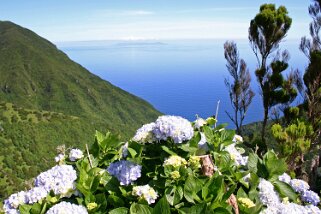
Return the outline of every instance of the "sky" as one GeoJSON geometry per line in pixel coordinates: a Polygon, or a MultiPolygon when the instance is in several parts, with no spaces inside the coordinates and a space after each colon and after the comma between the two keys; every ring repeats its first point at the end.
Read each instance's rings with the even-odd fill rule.
{"type": "Polygon", "coordinates": [[[220,1],[216,0],[27,0],[8,0],[1,2],[0,13],[0,20],[8,20],[27,28],[31,30],[53,42],[76,41],[107,40],[138,40],[149,39],[153,40],[176,39],[247,39],[250,20],[258,13],[260,5],[264,3],[273,3],[277,6],[283,5],[287,7],[290,16],[293,20],[292,26],[288,34],[288,39],[298,39],[308,34],[308,26],[311,20],[308,14],[308,7],[311,1],[307,0],[227,0],[220,1]]]}

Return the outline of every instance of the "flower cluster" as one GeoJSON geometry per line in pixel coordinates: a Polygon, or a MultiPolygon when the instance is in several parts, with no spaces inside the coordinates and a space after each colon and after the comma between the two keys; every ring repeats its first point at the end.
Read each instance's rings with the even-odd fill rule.
{"type": "Polygon", "coordinates": [[[179,156],[175,155],[174,155],[172,156],[171,156],[165,160],[163,166],[167,166],[167,165],[175,167],[185,166],[187,165],[187,161],[183,158],[179,156]]]}
{"type": "Polygon", "coordinates": [[[154,123],[149,123],[144,125],[140,128],[137,130],[135,136],[131,139],[137,142],[144,143],[151,143],[155,141],[155,136],[154,138],[153,131],[154,129],[156,124],[154,123]]]}
{"type": "Polygon", "coordinates": [[[68,203],[70,202],[64,202],[64,201],[57,204],[55,205],[49,209],[46,213],[47,214],[61,214],[65,213],[80,214],[88,214],[88,213],[85,207],[79,205],[68,203]]]}
{"type": "Polygon", "coordinates": [[[83,152],[79,149],[71,149],[71,150],[69,154],[69,160],[73,162],[78,160],[84,157],[83,152]]]}
{"type": "Polygon", "coordinates": [[[265,205],[270,206],[274,206],[280,203],[280,200],[278,194],[275,192],[274,187],[271,182],[268,181],[262,178],[260,178],[260,182],[258,186],[259,190],[259,197],[261,202],[265,205]]]}
{"type": "Polygon", "coordinates": [[[232,144],[231,144],[226,147],[225,146],[225,151],[227,151],[230,155],[232,160],[234,160],[234,161],[237,166],[241,165],[245,166],[247,164],[248,158],[249,157],[243,157],[240,153],[235,147],[236,144],[234,143],[232,144]]]}
{"type": "Polygon", "coordinates": [[[151,187],[149,185],[145,185],[143,186],[139,186],[133,187],[133,189],[132,193],[134,196],[138,196],[146,200],[148,203],[149,204],[155,203],[156,198],[157,200],[158,195],[156,191],[151,187]]]}
{"type": "MultiPolygon", "coordinates": [[[[260,214],[278,214],[299,213],[308,214],[313,213],[317,213],[321,214],[321,210],[318,207],[314,206],[312,206],[318,204],[313,202],[319,201],[319,198],[315,192],[309,191],[309,193],[305,190],[303,194],[308,193],[304,196],[306,197],[306,202],[309,202],[313,204],[313,205],[312,205],[304,206],[293,203],[283,202],[281,203],[278,195],[274,190],[272,183],[261,178],[260,180],[259,189],[259,194],[261,202],[265,205],[267,205],[267,209],[263,210],[260,214]]],[[[288,181],[289,176],[286,174],[284,174],[278,178],[282,180],[288,181]]],[[[298,181],[298,179],[294,179],[290,181],[290,183],[294,180],[295,183],[299,183],[306,187],[306,185],[302,182],[298,181]]],[[[301,187],[303,186],[301,185],[297,185],[301,187]]]]}
{"type": "Polygon", "coordinates": [[[77,178],[77,176],[76,172],[71,165],[61,165],[59,166],[55,166],[49,170],[41,173],[42,174],[38,175],[35,181],[35,186],[38,187],[43,187],[48,193],[52,190],[55,194],[68,197],[75,189],[74,181],[75,182],[77,178]]]}
{"type": "Polygon", "coordinates": [[[281,203],[274,206],[270,206],[266,209],[260,212],[260,214],[302,214],[321,214],[321,212],[319,208],[315,206],[311,205],[307,206],[304,206],[293,203],[281,203]]]}
{"type": "Polygon", "coordinates": [[[248,198],[238,198],[238,201],[244,206],[248,208],[255,207],[255,205],[253,201],[248,198]]]}
{"type": "Polygon", "coordinates": [[[156,120],[154,130],[153,128],[153,133],[156,139],[159,140],[166,140],[169,138],[173,140],[174,142],[179,144],[183,142],[184,141],[189,140],[193,137],[194,131],[192,126],[190,122],[187,120],[181,117],[177,116],[172,116],[164,115],[166,116],[161,116],[156,120]]]}
{"type": "Polygon", "coordinates": [[[310,187],[307,182],[304,181],[300,179],[291,179],[289,175],[285,173],[283,175],[279,176],[279,180],[289,184],[296,192],[301,194],[301,199],[305,202],[310,203],[314,205],[316,205],[320,202],[320,198],[317,193],[314,192],[310,190],[309,191],[310,187]]]}
{"type": "Polygon", "coordinates": [[[11,195],[9,198],[4,201],[4,206],[3,206],[5,213],[15,214],[20,212],[17,209],[19,206],[20,205],[27,203],[26,197],[26,193],[23,191],[16,193],[11,195]]]}
{"type": "Polygon", "coordinates": [[[201,168],[200,159],[200,157],[198,156],[190,156],[189,160],[188,161],[189,166],[193,169],[196,169],[201,168]]]}
{"type": "Polygon", "coordinates": [[[107,170],[111,175],[116,177],[120,183],[121,185],[125,185],[126,186],[130,184],[132,184],[132,182],[137,180],[140,176],[141,178],[141,166],[129,161],[124,160],[120,160],[120,161],[112,163],[111,163],[107,169],[107,170]]]}
{"type": "Polygon", "coordinates": [[[234,137],[232,141],[236,143],[242,143],[243,141],[243,137],[239,135],[234,135],[234,137]]]}

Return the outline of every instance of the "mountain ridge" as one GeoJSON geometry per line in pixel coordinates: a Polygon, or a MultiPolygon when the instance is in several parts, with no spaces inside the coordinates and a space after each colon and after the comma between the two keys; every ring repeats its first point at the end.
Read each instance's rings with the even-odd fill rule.
{"type": "Polygon", "coordinates": [[[72,60],[52,43],[27,29],[8,21],[0,21],[0,144],[2,148],[0,152],[0,198],[5,198],[14,191],[21,189],[26,185],[23,181],[33,178],[40,172],[54,164],[55,148],[64,143],[66,148],[77,147],[84,148],[84,144],[92,144],[95,130],[104,131],[109,130],[119,135],[123,139],[132,137],[134,133],[141,125],[155,120],[161,113],[146,101],[119,88],[93,74],[82,66],[72,60]]]}

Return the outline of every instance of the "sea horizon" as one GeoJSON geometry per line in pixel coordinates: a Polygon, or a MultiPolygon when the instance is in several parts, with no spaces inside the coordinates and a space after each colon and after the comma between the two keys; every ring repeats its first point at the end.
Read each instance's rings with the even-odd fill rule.
{"type": "MultiPolygon", "coordinates": [[[[225,41],[233,41],[237,43],[240,56],[247,62],[252,78],[251,86],[256,94],[248,111],[244,124],[260,121],[263,119],[263,109],[258,87],[254,73],[257,63],[255,56],[250,47],[248,40],[244,39],[235,40],[213,39],[189,39],[179,40],[175,39],[167,40],[161,39],[145,40],[103,40],[56,42],[57,47],[66,53],[71,59],[80,64],[99,77],[147,101],[164,114],[178,115],[193,121],[197,116],[205,118],[209,116],[215,115],[218,101],[220,101],[220,105],[218,119],[220,123],[228,123],[230,129],[235,127],[224,111],[232,111],[227,89],[224,83],[225,78],[232,79],[227,71],[223,45],[225,41]]],[[[281,50],[287,49],[290,53],[289,69],[299,69],[302,73],[307,64],[307,58],[299,51],[299,39],[286,39],[280,46],[281,50]]]]}

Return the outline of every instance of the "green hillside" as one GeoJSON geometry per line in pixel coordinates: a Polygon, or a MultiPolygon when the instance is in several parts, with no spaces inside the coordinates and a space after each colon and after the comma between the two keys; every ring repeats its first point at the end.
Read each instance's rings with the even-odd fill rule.
{"type": "Polygon", "coordinates": [[[53,164],[54,150],[57,145],[64,144],[71,146],[83,147],[85,143],[92,142],[91,137],[95,130],[105,131],[110,130],[118,134],[123,138],[127,138],[133,135],[134,131],[143,124],[154,120],[160,113],[145,101],[129,93],[94,75],[80,65],[70,60],[66,54],[56,48],[56,46],[29,30],[10,22],[0,22],[0,158],[0,198],[6,197],[12,190],[21,189],[22,179],[29,179],[36,175],[39,171],[53,164]]]}

